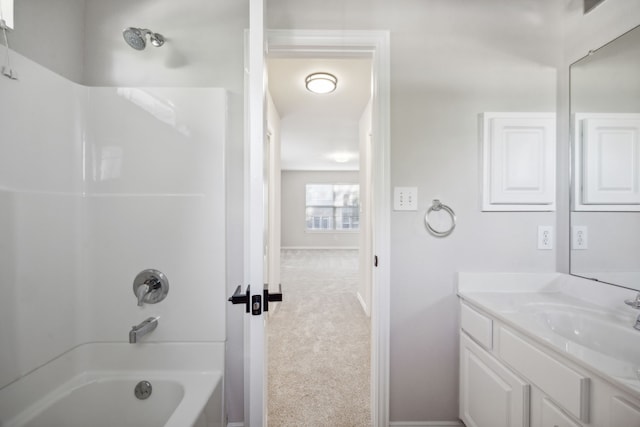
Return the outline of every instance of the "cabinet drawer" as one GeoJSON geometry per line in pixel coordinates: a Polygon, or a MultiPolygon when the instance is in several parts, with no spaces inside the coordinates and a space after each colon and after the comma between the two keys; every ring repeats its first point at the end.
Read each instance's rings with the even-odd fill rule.
{"type": "Polygon", "coordinates": [[[584,376],[539,350],[510,331],[501,327],[499,331],[499,355],[503,360],[530,381],[537,386],[572,415],[584,422],[589,422],[589,395],[590,379],[584,376]]]}
{"type": "Polygon", "coordinates": [[[461,303],[461,329],[463,330],[477,342],[487,349],[491,350],[493,347],[493,323],[491,319],[468,306],[467,304],[461,303]]]}
{"type": "Polygon", "coordinates": [[[582,427],[574,421],[548,399],[544,397],[542,404],[542,427],[582,427]]]}

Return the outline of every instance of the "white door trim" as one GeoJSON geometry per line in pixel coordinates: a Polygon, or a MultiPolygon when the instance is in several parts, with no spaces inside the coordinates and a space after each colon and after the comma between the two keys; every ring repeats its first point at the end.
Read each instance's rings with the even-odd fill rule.
{"type": "MultiPolygon", "coordinates": [[[[251,295],[262,295],[263,283],[264,223],[264,139],[266,134],[265,109],[265,77],[263,72],[265,67],[264,32],[265,0],[251,0],[249,8],[250,30],[245,35],[245,86],[246,112],[245,123],[247,127],[245,145],[245,209],[244,213],[245,233],[245,283],[252,285],[251,295]]],[[[265,315],[245,314],[244,329],[244,355],[245,359],[244,380],[244,407],[245,411],[244,424],[249,427],[263,427],[267,425],[266,414],[265,315]]]]}
{"type": "Polygon", "coordinates": [[[373,172],[373,253],[378,257],[378,266],[374,267],[372,297],[371,389],[372,423],[374,427],[387,427],[389,423],[389,342],[390,308],[390,160],[390,44],[388,31],[279,30],[266,30],[268,55],[282,54],[288,56],[294,53],[316,55],[320,53],[335,56],[349,56],[364,55],[372,57],[373,100],[372,104],[373,172]]]}

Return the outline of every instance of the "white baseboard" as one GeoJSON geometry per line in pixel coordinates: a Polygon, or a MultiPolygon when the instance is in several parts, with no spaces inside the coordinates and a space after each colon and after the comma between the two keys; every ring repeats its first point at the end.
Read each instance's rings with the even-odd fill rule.
{"type": "Polygon", "coordinates": [[[363,298],[360,293],[361,292],[357,292],[356,295],[359,302],[364,312],[367,317],[370,317],[370,312],[369,314],[368,308],[363,298]]]}
{"type": "Polygon", "coordinates": [[[227,427],[244,427],[244,423],[242,422],[228,422],[227,425],[227,427]]]}
{"type": "Polygon", "coordinates": [[[412,422],[406,422],[396,421],[394,422],[390,422],[389,425],[391,427],[465,427],[461,421],[434,421],[412,422]]]}
{"type": "Polygon", "coordinates": [[[360,247],[342,246],[282,246],[280,250],[358,250],[360,247]]]}

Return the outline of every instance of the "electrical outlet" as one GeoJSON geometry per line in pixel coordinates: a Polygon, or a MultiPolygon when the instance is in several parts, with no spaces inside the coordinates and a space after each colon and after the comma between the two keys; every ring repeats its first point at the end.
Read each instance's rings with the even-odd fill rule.
{"type": "Polygon", "coordinates": [[[538,249],[543,250],[549,250],[553,249],[553,226],[538,226],[538,249]]]}
{"type": "Polygon", "coordinates": [[[394,187],[394,211],[417,211],[417,187],[394,187]]]}
{"type": "Polygon", "coordinates": [[[587,226],[572,226],[572,249],[577,250],[584,250],[588,249],[588,241],[587,226]]]}

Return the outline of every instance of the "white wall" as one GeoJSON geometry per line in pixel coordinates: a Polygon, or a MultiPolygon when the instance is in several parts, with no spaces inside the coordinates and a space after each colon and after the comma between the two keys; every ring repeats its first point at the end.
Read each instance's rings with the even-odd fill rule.
{"type": "MultiPolygon", "coordinates": [[[[571,216],[572,224],[587,227],[588,233],[588,250],[573,250],[571,254],[571,270],[574,274],[578,274],[587,277],[595,277],[605,281],[606,272],[636,272],[636,277],[640,272],[640,238],[640,213],[636,212],[573,212],[571,216]]],[[[614,282],[634,288],[639,288],[638,282],[633,281],[614,282]]]]}
{"type": "Polygon", "coordinates": [[[20,82],[0,77],[0,155],[0,296],[0,387],[5,385],[77,344],[79,339],[77,307],[76,300],[80,259],[79,244],[81,216],[81,173],[82,161],[81,128],[77,120],[85,104],[84,92],[78,86],[14,52],[11,65],[20,69],[20,82]]]}
{"type": "Polygon", "coordinates": [[[418,186],[418,212],[393,212],[391,216],[391,363],[390,416],[392,421],[427,421],[456,420],[458,412],[458,319],[455,290],[455,272],[460,271],[555,271],[556,251],[537,251],[536,246],[537,225],[554,225],[556,213],[482,213],[479,208],[477,114],[484,111],[555,111],[557,67],[561,56],[560,5],[557,1],[493,0],[480,2],[403,0],[391,2],[356,0],[318,3],[308,0],[270,0],[268,6],[267,27],[287,29],[362,29],[391,30],[391,186],[418,186]],[[423,226],[423,215],[435,197],[455,209],[459,224],[452,236],[442,239],[431,237],[423,226]]]}
{"type": "Polygon", "coordinates": [[[305,184],[320,184],[324,183],[343,184],[359,184],[358,172],[348,171],[282,171],[281,184],[281,234],[282,238],[281,243],[283,248],[357,248],[359,244],[359,232],[328,232],[306,231],[306,214],[305,209],[306,201],[305,184]]]}
{"type": "Polygon", "coordinates": [[[589,51],[600,47],[636,26],[640,24],[640,4],[635,0],[605,0],[585,16],[582,12],[582,2],[578,0],[573,0],[566,5],[563,22],[564,36],[564,58],[566,67],[562,67],[564,71],[568,72],[568,65],[587,55],[589,51]]]}
{"type": "MultiPolygon", "coordinates": [[[[76,83],[82,83],[83,77],[83,54],[85,38],[85,0],[20,0],[15,2],[14,7],[15,28],[8,33],[8,40],[11,48],[36,62],[76,83]]],[[[20,78],[21,71],[19,67],[13,66],[14,70],[20,78]]]]}
{"type": "Polygon", "coordinates": [[[243,31],[248,25],[248,5],[246,1],[222,1],[186,0],[178,2],[170,0],[138,0],[133,2],[128,0],[86,0],[86,38],[84,56],[84,83],[93,86],[139,85],[150,86],[205,86],[222,87],[241,92],[243,81],[243,31]],[[149,45],[142,51],[135,51],[123,41],[122,30],[127,27],[143,27],[162,34],[167,41],[160,49],[149,45]]]}

